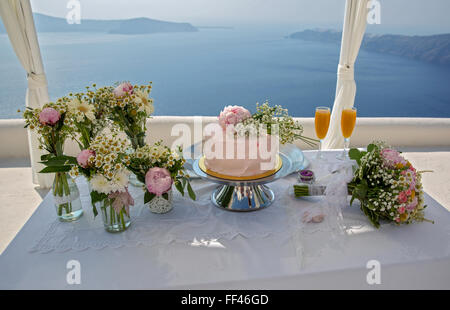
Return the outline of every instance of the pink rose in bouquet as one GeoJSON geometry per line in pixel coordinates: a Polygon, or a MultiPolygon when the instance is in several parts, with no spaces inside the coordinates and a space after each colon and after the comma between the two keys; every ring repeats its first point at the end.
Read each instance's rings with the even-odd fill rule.
{"type": "Polygon", "coordinates": [[[149,192],[158,196],[160,196],[167,192],[171,189],[173,182],[172,178],[169,171],[164,168],[153,167],[155,168],[150,168],[146,174],[145,179],[145,184],[149,192]]]}
{"type": "Polygon", "coordinates": [[[123,83],[116,87],[113,91],[115,97],[118,98],[124,97],[127,94],[133,94],[133,86],[128,82],[124,83],[123,83]]]}
{"type": "Polygon", "coordinates": [[[92,156],[96,157],[94,156],[96,155],[95,151],[89,150],[83,150],[78,154],[77,159],[78,164],[83,168],[87,168],[90,166],[89,159],[92,156]]]}
{"type": "Polygon", "coordinates": [[[404,166],[408,163],[405,160],[398,151],[391,149],[386,148],[382,150],[381,151],[381,156],[383,157],[384,161],[388,167],[397,167],[400,163],[400,165],[404,166]]]}
{"type": "Polygon", "coordinates": [[[246,109],[240,106],[228,106],[224,108],[224,110],[220,113],[219,118],[219,122],[220,126],[224,129],[229,125],[235,125],[251,117],[251,113],[246,109]]]}
{"type": "Polygon", "coordinates": [[[59,121],[61,117],[60,113],[56,110],[52,108],[44,108],[40,113],[39,117],[39,121],[42,125],[46,125],[53,126],[59,121]]]}

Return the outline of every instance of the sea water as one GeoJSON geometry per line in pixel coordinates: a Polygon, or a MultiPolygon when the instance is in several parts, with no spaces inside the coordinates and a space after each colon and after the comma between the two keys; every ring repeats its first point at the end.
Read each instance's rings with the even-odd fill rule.
{"type": "MultiPolygon", "coordinates": [[[[53,100],[70,92],[83,91],[85,86],[96,82],[99,86],[112,84],[118,81],[131,81],[138,84],[153,81],[153,96],[157,115],[217,115],[224,105],[244,105],[254,112],[255,102],[267,101],[287,107],[293,116],[313,117],[316,105],[332,107],[336,88],[336,74],[340,48],[339,44],[295,40],[285,37],[298,29],[249,29],[237,27],[232,29],[202,29],[198,32],[142,35],[116,35],[101,33],[40,33],[39,38],[44,64],[48,79],[50,96],[53,100]]],[[[355,103],[359,116],[384,117],[450,117],[450,68],[389,55],[361,50],[356,66],[357,95],[355,103]]],[[[0,118],[20,118],[17,109],[24,107],[26,87],[25,73],[13,51],[7,36],[0,34],[0,118]]]]}

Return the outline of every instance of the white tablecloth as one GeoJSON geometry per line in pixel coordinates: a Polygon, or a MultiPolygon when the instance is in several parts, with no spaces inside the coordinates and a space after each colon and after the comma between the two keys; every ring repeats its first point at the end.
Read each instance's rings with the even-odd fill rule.
{"type": "MultiPolygon", "coordinates": [[[[441,288],[450,289],[450,213],[430,197],[426,196],[428,218],[435,220],[436,224],[422,223],[399,227],[387,223],[378,230],[372,228],[361,214],[357,206],[344,208],[343,213],[347,229],[345,237],[336,236],[322,226],[307,226],[307,230],[301,229],[288,229],[285,234],[269,234],[261,237],[237,235],[233,238],[226,238],[155,244],[140,244],[130,247],[76,250],[41,252],[29,252],[54,221],[55,212],[51,196],[47,196],[27,223],[0,257],[0,289],[117,289],[188,288],[246,288],[250,289],[269,288],[275,289],[320,288],[441,288]],[[369,285],[365,279],[369,270],[365,265],[371,260],[378,260],[381,265],[381,285],[369,285]],[[71,285],[67,283],[67,263],[72,260],[79,260],[81,268],[81,285],[71,285]]],[[[286,195],[271,206],[270,212],[281,208],[280,203],[302,208],[320,203],[320,198],[295,199],[287,187],[283,193],[282,188],[293,185],[296,177],[292,176],[273,185],[278,195],[286,195]]],[[[312,168],[319,176],[324,173],[324,167],[313,162],[312,168]]],[[[327,156],[331,162],[337,152],[327,152],[327,156]]],[[[306,156],[311,159],[316,153],[306,151],[306,156]]],[[[89,208],[85,206],[85,217],[91,216],[89,208]]],[[[281,231],[279,227],[273,227],[273,231],[281,231]]],[[[181,204],[174,208],[183,208],[181,204]]]]}

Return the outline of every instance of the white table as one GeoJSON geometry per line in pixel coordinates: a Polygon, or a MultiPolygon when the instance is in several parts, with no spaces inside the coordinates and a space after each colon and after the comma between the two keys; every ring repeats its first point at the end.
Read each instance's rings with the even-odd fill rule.
{"type": "MultiPolygon", "coordinates": [[[[76,251],[61,253],[53,252],[45,254],[28,252],[35,238],[43,232],[54,218],[54,208],[51,202],[51,197],[47,196],[34,214],[0,257],[0,289],[160,289],[171,288],[208,289],[300,289],[304,288],[369,289],[402,289],[421,288],[450,289],[450,213],[427,195],[427,217],[435,220],[436,224],[422,223],[399,227],[388,224],[377,230],[354,226],[351,234],[336,246],[326,240],[329,236],[322,232],[299,236],[287,235],[283,238],[271,236],[257,239],[236,238],[232,240],[222,240],[201,244],[189,244],[175,243],[167,245],[143,246],[128,248],[76,251]],[[69,260],[78,260],[81,266],[81,285],[68,285],[66,278],[68,271],[66,265],[69,260]],[[381,265],[381,285],[368,285],[366,278],[369,270],[366,266],[369,260],[378,260],[381,265]],[[299,254],[296,250],[296,242],[303,242],[303,262],[299,264],[299,254]]],[[[359,207],[344,208],[344,217],[360,216],[359,207]]],[[[308,159],[314,156],[316,152],[305,152],[308,159]]],[[[334,157],[336,152],[326,152],[329,159],[334,157]]],[[[90,216],[89,208],[85,207],[86,216],[90,216]]],[[[277,208],[276,204],[269,208],[277,208]]]]}

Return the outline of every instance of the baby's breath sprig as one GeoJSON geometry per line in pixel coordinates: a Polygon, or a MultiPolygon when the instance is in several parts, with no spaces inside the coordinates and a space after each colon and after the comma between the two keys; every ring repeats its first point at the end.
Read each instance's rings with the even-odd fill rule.
{"type": "Polygon", "coordinates": [[[259,134],[262,127],[268,134],[278,134],[279,138],[281,144],[287,144],[292,143],[296,140],[301,140],[309,146],[315,146],[318,141],[312,138],[307,137],[303,135],[303,127],[299,122],[294,120],[289,114],[287,109],[281,107],[280,105],[270,106],[268,101],[265,101],[261,106],[258,102],[256,105],[257,112],[247,119],[243,121],[241,125],[235,126],[239,135],[246,135],[259,134]],[[275,127],[277,132],[274,132],[275,127]]]}

